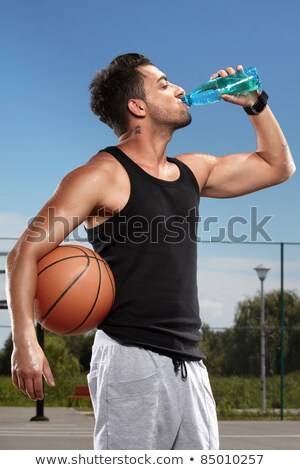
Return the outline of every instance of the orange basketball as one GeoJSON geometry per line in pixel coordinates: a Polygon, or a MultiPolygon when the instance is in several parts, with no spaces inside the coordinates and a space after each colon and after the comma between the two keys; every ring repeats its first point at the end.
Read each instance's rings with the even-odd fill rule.
{"type": "Polygon", "coordinates": [[[108,265],[96,252],[83,246],[75,245],[60,245],[38,262],[38,273],[35,306],[35,319],[47,330],[64,335],[76,335],[86,333],[101,324],[108,314],[114,301],[115,295],[115,284],[113,275],[108,265]]]}

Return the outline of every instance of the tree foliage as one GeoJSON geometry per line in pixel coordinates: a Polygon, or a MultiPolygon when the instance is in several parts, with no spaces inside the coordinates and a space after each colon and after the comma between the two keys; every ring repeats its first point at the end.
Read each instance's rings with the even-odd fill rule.
{"type": "MultiPolygon", "coordinates": [[[[213,332],[206,324],[203,328],[203,350],[207,357],[207,361],[211,373],[215,374],[247,376],[258,376],[260,372],[260,353],[261,313],[260,294],[251,298],[247,298],[237,304],[233,327],[222,331],[213,332]]],[[[283,333],[284,337],[285,373],[299,371],[300,343],[300,299],[295,291],[284,291],[284,309],[285,317],[283,333]]],[[[265,294],[265,332],[266,354],[266,371],[268,375],[278,374],[280,370],[280,338],[281,332],[280,309],[280,290],[275,290],[265,294]]]]}

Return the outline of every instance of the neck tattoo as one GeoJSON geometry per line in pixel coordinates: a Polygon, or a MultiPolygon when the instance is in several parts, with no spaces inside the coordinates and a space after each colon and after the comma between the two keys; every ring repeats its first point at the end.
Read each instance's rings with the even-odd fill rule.
{"type": "Polygon", "coordinates": [[[142,134],[142,131],[140,126],[136,126],[134,130],[134,134],[142,134]]]}

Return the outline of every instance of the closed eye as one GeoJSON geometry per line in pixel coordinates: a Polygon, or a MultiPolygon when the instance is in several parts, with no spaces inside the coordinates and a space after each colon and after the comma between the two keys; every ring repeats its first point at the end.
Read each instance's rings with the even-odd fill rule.
{"type": "Polygon", "coordinates": [[[164,83],[162,82],[166,83],[160,88],[164,89],[167,89],[169,85],[167,76],[166,75],[162,75],[157,81],[159,84],[159,82],[164,83]]]}

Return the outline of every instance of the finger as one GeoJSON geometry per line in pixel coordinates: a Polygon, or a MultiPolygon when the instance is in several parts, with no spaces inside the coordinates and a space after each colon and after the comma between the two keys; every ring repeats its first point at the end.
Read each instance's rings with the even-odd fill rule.
{"type": "Polygon", "coordinates": [[[53,375],[51,369],[47,360],[45,360],[43,370],[43,375],[47,384],[52,387],[55,387],[55,383],[53,375]]]}
{"type": "Polygon", "coordinates": [[[211,81],[212,79],[220,77],[220,76],[225,77],[228,75],[226,71],[222,69],[223,70],[219,70],[218,72],[211,75],[210,77],[211,81]]]}
{"type": "Polygon", "coordinates": [[[230,75],[234,75],[235,74],[235,70],[231,67],[227,67],[226,70],[226,72],[230,75]]]}
{"type": "Polygon", "coordinates": [[[32,400],[36,401],[38,399],[37,396],[35,389],[34,382],[32,379],[28,379],[26,383],[26,392],[29,398],[32,400]]]}
{"type": "Polygon", "coordinates": [[[41,400],[44,398],[43,387],[43,383],[42,376],[39,376],[33,380],[33,388],[35,399],[40,400],[41,400]]]}
{"type": "Polygon", "coordinates": [[[25,386],[25,382],[23,378],[21,376],[17,376],[18,383],[18,387],[21,392],[25,395],[27,395],[25,386]]]}
{"type": "Polygon", "coordinates": [[[17,375],[15,371],[13,371],[12,374],[12,381],[13,385],[17,388],[19,388],[18,380],[17,375]]]}
{"type": "Polygon", "coordinates": [[[236,68],[237,71],[239,71],[243,70],[243,66],[242,65],[238,65],[236,68]]]}
{"type": "Polygon", "coordinates": [[[22,393],[26,394],[25,390],[21,388],[23,387],[23,381],[18,375],[16,371],[13,371],[12,376],[12,381],[15,387],[21,391],[22,393]]]}
{"type": "Polygon", "coordinates": [[[227,94],[222,94],[220,95],[223,100],[226,101],[232,101],[232,96],[227,94]]]}
{"type": "Polygon", "coordinates": [[[218,75],[221,77],[225,77],[229,74],[223,69],[222,69],[218,71],[218,75]]]}
{"type": "Polygon", "coordinates": [[[239,104],[239,99],[237,95],[234,95],[222,94],[221,97],[224,101],[236,104],[239,104]]]}

